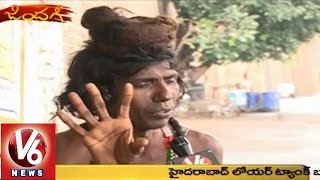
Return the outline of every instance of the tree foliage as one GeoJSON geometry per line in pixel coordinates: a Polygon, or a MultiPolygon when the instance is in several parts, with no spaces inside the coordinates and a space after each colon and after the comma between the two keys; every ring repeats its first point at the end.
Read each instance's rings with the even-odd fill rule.
{"type": "Polygon", "coordinates": [[[178,11],[179,17],[195,24],[195,34],[189,37],[185,42],[188,46],[201,54],[201,59],[204,64],[221,63],[239,61],[254,61],[269,58],[280,60],[286,59],[289,55],[295,51],[298,45],[309,40],[316,34],[320,32],[320,0],[197,0],[173,0],[174,4],[178,11]]]}

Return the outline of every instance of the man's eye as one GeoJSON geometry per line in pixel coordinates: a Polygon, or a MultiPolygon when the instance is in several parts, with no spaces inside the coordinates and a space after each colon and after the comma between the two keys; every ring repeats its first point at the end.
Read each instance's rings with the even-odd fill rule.
{"type": "Polygon", "coordinates": [[[171,79],[167,79],[166,82],[168,84],[172,84],[177,83],[177,78],[169,78],[171,79]]]}
{"type": "Polygon", "coordinates": [[[140,82],[139,84],[138,82],[135,86],[138,88],[145,88],[150,86],[153,84],[150,82],[140,82]]]}

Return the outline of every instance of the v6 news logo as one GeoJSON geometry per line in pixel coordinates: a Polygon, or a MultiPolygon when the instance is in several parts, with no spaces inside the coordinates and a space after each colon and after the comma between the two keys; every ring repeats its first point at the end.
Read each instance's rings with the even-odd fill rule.
{"type": "Polygon", "coordinates": [[[1,138],[2,156],[1,161],[2,167],[1,169],[2,179],[55,179],[55,124],[1,124],[1,138]]]}
{"type": "Polygon", "coordinates": [[[19,129],[12,135],[9,141],[9,145],[8,147],[10,156],[13,161],[17,164],[23,167],[31,167],[40,164],[44,157],[46,153],[47,145],[45,140],[41,134],[35,129],[19,129]]]}

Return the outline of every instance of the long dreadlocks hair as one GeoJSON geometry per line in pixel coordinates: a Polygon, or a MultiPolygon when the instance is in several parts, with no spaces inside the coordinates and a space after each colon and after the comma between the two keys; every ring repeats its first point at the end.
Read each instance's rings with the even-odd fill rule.
{"type": "MultiPolygon", "coordinates": [[[[169,62],[171,68],[176,70],[177,64],[176,54],[174,50],[175,46],[177,25],[170,17],[160,16],[153,18],[139,16],[128,18],[119,15],[112,9],[105,6],[88,9],[83,15],[81,21],[81,25],[89,31],[90,39],[85,44],[83,49],[77,52],[71,60],[67,74],[69,79],[63,92],[59,95],[55,97],[54,102],[59,110],[65,110],[77,116],[76,110],[72,107],[67,95],[71,92],[77,92],[88,108],[94,113],[94,109],[91,105],[90,99],[85,89],[85,84],[90,82],[95,84],[98,88],[103,98],[107,105],[115,103],[117,100],[115,97],[115,80],[118,78],[125,78],[133,75],[148,66],[165,61],[169,62]]],[[[181,97],[185,92],[185,85],[180,77],[178,80],[180,87],[181,97]]]]}

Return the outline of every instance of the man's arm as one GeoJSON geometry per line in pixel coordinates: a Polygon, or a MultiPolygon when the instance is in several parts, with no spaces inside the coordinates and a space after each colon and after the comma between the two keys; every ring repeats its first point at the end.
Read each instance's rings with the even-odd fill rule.
{"type": "Polygon", "coordinates": [[[56,134],[56,163],[59,164],[63,165],[70,164],[80,164],[85,165],[90,163],[91,159],[90,153],[89,153],[87,149],[83,144],[81,137],[77,134],[72,131],[73,130],[68,130],[68,131],[56,134]]]}

